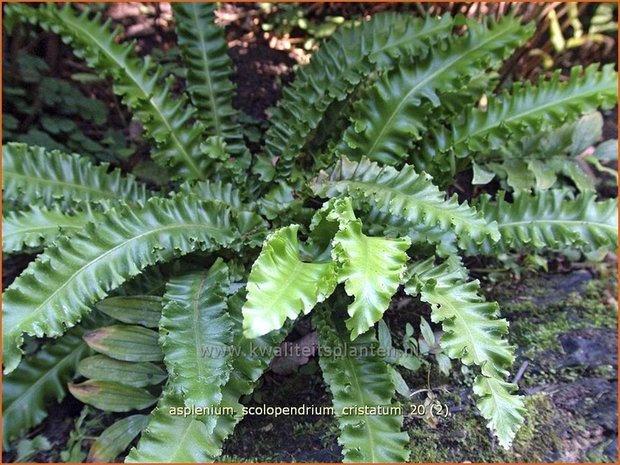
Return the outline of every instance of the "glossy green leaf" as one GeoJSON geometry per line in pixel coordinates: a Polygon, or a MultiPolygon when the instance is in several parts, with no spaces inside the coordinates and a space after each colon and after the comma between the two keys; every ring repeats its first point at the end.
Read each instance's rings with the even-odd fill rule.
{"type": "Polygon", "coordinates": [[[124,462],[131,463],[139,462],[196,463],[212,462],[214,457],[210,454],[209,439],[213,429],[214,419],[210,420],[211,426],[207,427],[208,420],[202,416],[195,416],[180,414],[176,414],[178,408],[184,409],[184,404],[182,400],[175,398],[173,394],[165,391],[158,404],[151,414],[148,425],[143,433],[137,446],[131,449],[124,462]]]}
{"type": "Polygon", "coordinates": [[[407,447],[409,440],[407,433],[401,431],[403,420],[402,415],[385,413],[381,415],[361,414],[348,410],[357,407],[378,407],[387,409],[398,406],[391,401],[396,391],[386,362],[373,354],[372,349],[376,350],[378,345],[374,336],[368,331],[351,343],[346,331],[331,316],[325,308],[314,312],[313,321],[317,329],[323,353],[319,361],[324,378],[333,396],[333,406],[340,428],[339,442],[343,447],[344,462],[406,462],[410,456],[407,447]],[[333,355],[328,355],[326,350],[333,350],[333,355]]]}
{"type": "Polygon", "coordinates": [[[400,170],[387,166],[381,166],[364,158],[359,162],[350,161],[344,156],[329,173],[321,172],[313,181],[311,186],[315,194],[324,197],[333,197],[346,194],[356,200],[364,201],[383,212],[395,215],[414,225],[423,224],[429,227],[438,227],[444,231],[453,231],[458,236],[460,245],[465,243],[463,237],[481,243],[487,236],[491,242],[500,238],[495,223],[487,223],[480,213],[465,203],[460,204],[455,196],[449,199],[431,182],[430,176],[416,173],[412,166],[406,165],[400,170]]]}
{"type": "Polygon", "coordinates": [[[143,184],[136,182],[133,176],[122,176],[120,170],[116,169],[110,172],[108,164],[93,165],[89,160],[78,155],[70,155],[57,151],[50,151],[44,148],[19,143],[10,143],[2,146],[2,158],[3,200],[16,200],[24,205],[34,206],[40,203],[49,207],[58,202],[88,201],[92,202],[124,200],[129,203],[143,204],[149,195],[143,184]]]}
{"type": "Polygon", "coordinates": [[[58,208],[48,209],[44,207],[33,206],[29,210],[17,212],[10,212],[3,217],[2,224],[2,250],[6,253],[13,253],[21,251],[25,248],[37,250],[51,243],[61,235],[70,235],[81,230],[90,222],[97,222],[102,215],[89,209],[70,213],[64,213],[58,208]]]}
{"type": "Polygon", "coordinates": [[[348,306],[349,319],[345,322],[353,340],[370,329],[377,322],[381,319],[398,287],[406,270],[406,264],[408,257],[406,252],[410,245],[409,238],[389,239],[381,237],[370,237],[362,233],[362,222],[356,218],[349,197],[335,202],[327,218],[339,222],[339,230],[333,238],[332,258],[338,265],[338,283],[344,283],[347,294],[354,297],[354,301],[348,306]]]}
{"type": "Polygon", "coordinates": [[[597,64],[588,67],[585,71],[580,67],[572,67],[569,80],[561,81],[559,72],[554,74],[550,80],[541,79],[537,85],[516,83],[511,91],[489,99],[486,111],[471,107],[461,119],[455,121],[451,129],[439,130],[431,137],[426,138],[421,154],[425,160],[431,160],[436,157],[441,164],[446,160],[439,154],[448,152],[453,153],[458,158],[465,158],[476,152],[493,150],[505,145],[507,140],[514,140],[533,133],[539,129],[562,124],[600,107],[605,109],[613,107],[617,102],[617,75],[613,65],[606,65],[601,70],[597,64]]]}
{"type": "Polygon", "coordinates": [[[247,230],[245,217],[240,221],[224,205],[198,201],[192,197],[185,198],[177,197],[169,200],[155,198],[148,201],[144,208],[138,210],[122,207],[108,211],[97,225],[91,224],[70,239],[61,238],[34,261],[3,294],[3,358],[6,372],[12,371],[17,365],[21,356],[21,347],[24,333],[39,337],[58,337],[90,311],[89,305],[100,300],[130,277],[136,275],[147,266],[196,250],[214,250],[233,245],[240,231],[249,236],[254,230],[247,230]]]}
{"type": "Polygon", "coordinates": [[[499,22],[493,22],[487,27],[483,24],[471,22],[465,35],[452,38],[442,47],[437,47],[423,60],[403,60],[397,68],[387,73],[359,100],[350,126],[342,136],[344,142],[338,145],[337,150],[351,159],[359,160],[362,156],[384,164],[395,164],[405,159],[412,139],[417,141],[426,128],[426,121],[433,109],[441,104],[438,92],[450,92],[459,89],[463,82],[483,68],[487,68],[492,63],[500,63],[531,35],[533,28],[522,24],[519,19],[505,15],[499,22]],[[432,105],[422,106],[424,100],[429,101],[432,105]]]}
{"type": "Polygon", "coordinates": [[[394,66],[401,57],[414,57],[427,54],[430,45],[442,40],[450,34],[454,22],[448,15],[438,18],[430,16],[424,19],[390,13],[373,14],[372,19],[354,28],[340,27],[329,41],[322,45],[307,66],[301,67],[292,85],[284,89],[284,94],[271,118],[272,124],[266,133],[265,154],[257,160],[254,170],[265,181],[272,180],[277,171],[282,179],[289,179],[295,158],[307,142],[310,135],[318,126],[333,102],[345,100],[363,79],[374,71],[388,69],[394,66]]]}
{"type": "Polygon", "coordinates": [[[78,369],[79,374],[87,378],[99,381],[112,381],[136,387],[143,387],[158,384],[165,380],[167,376],[166,372],[157,365],[149,362],[140,362],[140,363],[117,360],[103,355],[95,355],[81,360],[78,369]]]}
{"type": "Polygon", "coordinates": [[[125,412],[144,409],[154,404],[157,400],[157,398],[144,389],[125,385],[120,383],[105,381],[98,381],[91,380],[78,384],[69,384],[68,387],[72,395],[82,402],[95,407],[101,410],[112,412],[125,412]]]}
{"type": "Polygon", "coordinates": [[[476,364],[482,373],[476,379],[474,391],[482,398],[477,405],[504,448],[509,448],[517,431],[524,419],[523,415],[525,411],[521,397],[510,394],[517,387],[503,381],[514,360],[514,350],[502,336],[508,332],[508,324],[505,319],[498,319],[499,309],[497,303],[487,303],[479,293],[479,281],[466,281],[467,272],[458,258],[452,257],[438,266],[434,264],[434,258],[412,264],[410,270],[411,280],[405,288],[406,292],[413,296],[420,294],[422,301],[430,304],[432,309],[431,318],[433,322],[441,323],[444,331],[440,343],[442,348],[449,357],[460,360],[467,365],[476,364]]]}
{"type": "Polygon", "coordinates": [[[331,262],[325,263],[306,263],[301,260],[297,236],[298,224],[277,230],[266,239],[260,255],[252,267],[247,286],[248,293],[246,302],[243,308],[243,328],[245,337],[254,338],[265,334],[282,327],[287,318],[293,320],[302,312],[308,314],[316,304],[322,301],[332,293],[336,285],[335,263],[331,262]]]}
{"type": "Polygon", "coordinates": [[[617,213],[617,199],[597,201],[594,193],[585,193],[576,197],[567,190],[550,190],[539,192],[533,195],[526,193],[514,193],[512,202],[507,201],[502,193],[494,202],[487,196],[481,197],[477,206],[489,221],[496,221],[502,237],[498,243],[485,241],[477,246],[470,242],[467,249],[470,254],[479,253],[494,255],[499,252],[525,248],[537,250],[550,249],[560,250],[577,246],[584,251],[592,251],[600,248],[616,251],[618,236],[617,213]]]}
{"type": "Polygon", "coordinates": [[[221,401],[221,386],[227,382],[230,373],[232,353],[230,349],[233,339],[232,329],[233,324],[227,310],[227,295],[230,284],[228,268],[220,258],[207,271],[182,275],[171,279],[167,284],[164,299],[165,304],[160,325],[160,342],[164,355],[164,359],[170,378],[168,389],[174,390],[175,394],[189,406],[206,407],[219,405],[221,401]]]}
{"type": "Polygon", "coordinates": [[[229,80],[232,73],[232,62],[228,54],[228,46],[223,28],[216,25],[214,12],[217,5],[213,3],[193,3],[173,3],[176,22],[178,40],[187,70],[187,89],[195,106],[198,110],[197,117],[204,123],[207,134],[225,139],[225,151],[236,156],[249,154],[244,144],[241,127],[235,122],[238,113],[232,106],[232,99],[236,86],[229,80]]]}
{"type": "Polygon", "coordinates": [[[133,325],[140,325],[151,328],[157,328],[161,317],[162,307],[162,298],[157,296],[143,295],[130,295],[126,296],[117,296],[104,299],[97,303],[95,306],[99,311],[121,322],[133,325]]]}
{"type": "Polygon", "coordinates": [[[99,328],[84,335],[84,339],[89,346],[94,350],[115,359],[130,362],[138,362],[161,361],[164,357],[158,343],[158,333],[150,329],[135,325],[114,325],[99,328]]]}
{"type": "Polygon", "coordinates": [[[3,449],[7,450],[16,440],[30,429],[43,421],[47,416],[47,404],[52,400],[59,402],[66,396],[66,383],[73,378],[79,361],[89,353],[89,349],[81,337],[83,330],[80,326],[70,331],[61,339],[40,348],[36,353],[26,356],[18,368],[10,374],[3,377],[2,384],[2,406],[3,416],[2,421],[3,449]]]}
{"type": "Polygon", "coordinates": [[[87,8],[79,12],[70,3],[61,8],[53,4],[45,4],[36,9],[17,5],[8,14],[17,14],[49,31],[60,35],[88,65],[103,75],[111,77],[114,82],[114,91],[123,98],[123,102],[132,110],[134,116],[142,122],[155,146],[151,156],[155,161],[168,168],[174,178],[195,179],[205,178],[210,164],[208,157],[203,154],[200,145],[204,131],[202,123],[192,123],[196,111],[184,97],[175,100],[172,91],[172,79],[166,79],[164,70],[148,57],[142,61],[135,53],[133,43],[120,44],[115,39],[119,31],[110,31],[111,19],[101,24],[101,12],[92,17],[91,11],[87,8]]]}
{"type": "Polygon", "coordinates": [[[95,441],[90,448],[87,459],[90,462],[113,462],[131,443],[142,431],[146,427],[149,417],[148,415],[131,415],[116,422],[104,430],[95,441]]]}

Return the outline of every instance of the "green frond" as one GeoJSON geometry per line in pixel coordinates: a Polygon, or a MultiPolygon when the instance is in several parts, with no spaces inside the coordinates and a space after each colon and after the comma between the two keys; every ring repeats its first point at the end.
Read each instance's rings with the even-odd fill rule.
{"type": "Polygon", "coordinates": [[[216,26],[214,13],[217,3],[193,3],[173,3],[172,7],[175,14],[177,35],[187,73],[187,89],[194,105],[198,110],[197,117],[205,126],[207,135],[224,138],[227,152],[233,155],[250,155],[244,143],[241,127],[234,121],[238,113],[232,106],[232,98],[236,88],[229,78],[232,73],[232,62],[228,54],[228,46],[223,28],[216,26]]]}
{"type": "Polygon", "coordinates": [[[175,396],[183,400],[187,406],[206,407],[218,406],[221,401],[221,386],[227,382],[231,367],[231,354],[230,349],[233,339],[232,330],[233,324],[228,314],[226,297],[230,283],[228,268],[221,259],[217,259],[208,272],[201,272],[182,275],[171,279],[167,284],[160,328],[160,344],[164,353],[164,359],[170,378],[167,389],[174,390],[175,396]]]}
{"type": "Polygon", "coordinates": [[[510,448],[516,433],[520,427],[524,420],[525,410],[522,397],[514,394],[517,389],[516,385],[495,378],[483,376],[479,376],[475,379],[473,388],[474,393],[481,398],[476,404],[484,418],[488,420],[487,427],[495,433],[499,440],[501,446],[506,449],[510,448]]]}
{"type": "Polygon", "coordinates": [[[148,57],[142,61],[134,52],[134,43],[119,44],[115,39],[119,31],[110,32],[111,19],[101,24],[101,15],[97,14],[91,19],[91,10],[85,9],[79,14],[70,3],[59,9],[55,4],[44,4],[35,9],[21,5],[13,5],[8,14],[17,15],[50,31],[60,35],[65,42],[73,48],[75,54],[85,60],[87,64],[98,72],[113,79],[115,92],[122,97],[123,101],[132,111],[134,116],[142,122],[149,136],[156,144],[151,156],[154,160],[168,169],[173,178],[192,179],[206,178],[211,161],[201,148],[204,135],[204,126],[200,123],[193,123],[196,111],[184,97],[175,100],[171,91],[172,79],[165,79],[165,71],[148,57]]]}
{"type": "MultiPolygon", "coordinates": [[[[178,197],[167,200],[155,198],[149,200],[144,208],[135,210],[125,207],[109,210],[97,225],[89,223],[83,231],[68,238],[61,237],[31,264],[3,294],[3,360],[7,373],[15,369],[21,357],[21,347],[24,333],[39,337],[58,337],[90,311],[89,306],[149,265],[197,250],[215,250],[233,245],[239,238],[239,230],[244,230],[237,217],[223,205],[200,201],[193,197],[186,198],[178,197]]],[[[244,225],[248,218],[242,218],[244,225]]]]}
{"type": "Polygon", "coordinates": [[[422,60],[403,60],[397,68],[383,75],[357,103],[351,126],[346,130],[337,148],[338,152],[356,160],[364,156],[371,160],[387,164],[395,164],[406,159],[412,140],[420,139],[426,127],[426,114],[423,110],[431,111],[442,103],[437,92],[453,92],[460,89],[463,82],[483,69],[501,62],[531,35],[533,28],[522,25],[519,19],[506,15],[498,23],[492,23],[487,27],[483,24],[471,22],[466,35],[450,39],[444,47],[436,47],[422,60]],[[424,100],[429,101],[431,105],[422,105],[424,100]]]}
{"type": "Polygon", "coordinates": [[[331,104],[348,98],[360,83],[373,72],[390,68],[403,56],[414,57],[426,54],[431,46],[449,35],[453,26],[453,19],[447,15],[441,18],[429,17],[422,19],[391,13],[379,13],[356,28],[341,27],[312,57],[310,64],[300,68],[292,84],[284,89],[284,94],[270,118],[272,124],[266,133],[265,154],[258,158],[254,171],[260,175],[263,181],[273,180],[277,170],[279,178],[286,179],[290,177],[295,158],[308,142],[312,132],[316,130],[331,104]]]}
{"type": "Polygon", "coordinates": [[[58,208],[48,209],[44,207],[33,206],[27,211],[11,212],[3,217],[2,224],[2,252],[7,253],[21,252],[25,248],[37,250],[51,243],[61,235],[69,236],[85,227],[88,222],[97,222],[103,214],[90,210],[65,213],[58,208]]]}
{"type": "Polygon", "coordinates": [[[159,335],[156,331],[137,325],[117,324],[98,328],[85,334],[84,339],[89,346],[97,352],[121,361],[136,362],[160,362],[163,358],[163,354],[158,342],[159,335]]]}
{"type": "Polygon", "coordinates": [[[378,407],[384,409],[394,408],[399,410],[392,400],[395,394],[395,389],[390,376],[387,363],[373,352],[379,347],[373,332],[367,332],[359,337],[353,342],[349,342],[348,333],[324,308],[314,311],[313,321],[318,332],[320,346],[322,350],[319,362],[325,381],[332,393],[334,412],[340,427],[339,443],[343,446],[344,462],[406,462],[410,456],[407,447],[409,440],[407,433],[402,431],[403,421],[402,413],[374,415],[370,414],[356,414],[348,409],[359,407],[378,407]]]}
{"type": "Polygon", "coordinates": [[[508,141],[531,135],[536,131],[551,126],[557,126],[575,119],[584,114],[600,108],[607,109],[617,104],[617,74],[612,63],[599,70],[599,65],[595,64],[583,69],[578,66],[571,69],[569,80],[561,81],[559,71],[549,80],[541,79],[535,86],[530,83],[514,85],[510,93],[490,97],[485,111],[473,106],[455,121],[451,129],[439,129],[427,139],[417,156],[421,163],[430,164],[436,158],[437,163],[445,163],[441,153],[451,153],[457,158],[465,158],[476,152],[486,152],[500,148],[508,141]]]}
{"type": "Polygon", "coordinates": [[[300,312],[309,313],[316,304],[322,301],[332,293],[336,285],[336,272],[334,263],[306,263],[301,260],[297,236],[299,225],[292,225],[273,232],[266,240],[260,255],[252,266],[247,287],[247,300],[243,308],[243,331],[246,338],[255,338],[282,327],[287,318],[293,320],[297,318],[300,312]]]}
{"type": "Polygon", "coordinates": [[[193,183],[184,183],[179,187],[179,191],[188,194],[195,194],[203,200],[221,202],[239,210],[249,209],[243,203],[241,191],[235,185],[218,180],[216,181],[207,180],[193,183]]]}
{"type": "Polygon", "coordinates": [[[95,355],[81,360],[78,369],[80,375],[92,380],[117,382],[136,387],[144,387],[150,385],[157,385],[166,379],[167,375],[158,365],[150,362],[130,362],[118,360],[102,355],[95,355]]]}
{"type": "MultiPolygon", "coordinates": [[[[158,296],[129,294],[128,295],[109,297],[98,302],[95,306],[97,310],[121,322],[132,325],[141,325],[150,328],[155,328],[159,326],[162,310],[162,298],[158,296]]],[[[145,272],[138,276],[148,278],[148,274],[145,272]]],[[[129,281],[126,285],[130,285],[129,281]]],[[[158,281],[155,285],[159,285],[158,281]]]]}
{"type": "Polygon", "coordinates": [[[495,224],[486,222],[481,214],[465,203],[459,204],[456,195],[448,199],[431,181],[431,177],[425,173],[417,174],[412,167],[406,164],[400,171],[387,165],[383,167],[365,158],[358,162],[350,161],[344,156],[336,165],[329,174],[323,171],[312,181],[311,187],[315,194],[323,197],[350,196],[356,201],[364,201],[383,212],[392,214],[402,218],[415,225],[422,224],[431,227],[438,227],[444,231],[453,231],[459,238],[459,246],[467,244],[466,239],[480,244],[487,236],[493,241],[499,240],[499,233],[495,224]]]}
{"type": "Polygon", "coordinates": [[[496,243],[485,241],[477,245],[469,242],[467,249],[468,253],[494,255],[499,252],[526,248],[539,250],[544,249],[561,250],[576,247],[585,251],[593,251],[601,248],[612,251],[616,250],[618,242],[617,199],[609,199],[596,202],[596,194],[588,191],[576,197],[568,190],[549,190],[531,194],[524,192],[514,192],[512,203],[506,200],[502,192],[494,202],[486,195],[481,197],[476,206],[484,215],[488,221],[496,221],[502,238],[496,243]]]}
{"type": "Polygon", "coordinates": [[[122,453],[141,432],[146,426],[149,419],[149,415],[140,415],[136,414],[121,419],[117,421],[103,431],[95,441],[90,448],[87,459],[88,462],[114,462],[118,455],[122,453]]]}
{"type": "Polygon", "coordinates": [[[439,265],[435,265],[434,258],[413,264],[409,270],[411,279],[405,288],[407,293],[413,296],[420,294],[421,300],[430,304],[432,309],[431,318],[433,322],[442,324],[444,334],[440,342],[441,346],[449,357],[460,360],[467,365],[476,364],[482,372],[476,379],[475,392],[481,397],[478,406],[503,447],[508,448],[523,421],[523,401],[518,397],[509,393],[517,387],[503,381],[514,360],[514,350],[503,337],[508,332],[508,323],[503,319],[498,319],[499,308],[497,303],[487,303],[479,293],[479,281],[467,281],[467,271],[455,255],[439,265]]]}
{"type": "Polygon", "coordinates": [[[136,448],[132,448],[125,462],[161,462],[164,456],[168,462],[213,462],[215,458],[220,455],[225,440],[233,431],[235,426],[242,417],[241,397],[252,393],[256,382],[264,372],[277,349],[284,339],[292,325],[286,325],[281,329],[256,339],[246,339],[242,333],[241,300],[235,296],[228,300],[230,316],[233,322],[233,345],[236,349],[234,353],[230,377],[222,389],[221,416],[170,415],[170,408],[185,408],[184,402],[167,389],[152,414],[149,423],[136,448]],[[233,409],[233,415],[227,414],[224,408],[233,409]]]}
{"type": "Polygon", "coordinates": [[[137,446],[131,449],[125,460],[126,463],[159,463],[163,462],[172,463],[196,463],[213,462],[213,456],[209,453],[208,438],[212,433],[215,422],[215,417],[200,417],[183,414],[184,403],[172,393],[165,390],[156,407],[151,414],[147,427],[143,432],[137,446]],[[180,413],[176,415],[177,409],[181,409],[180,413]]]}
{"type": "Polygon", "coordinates": [[[435,252],[438,256],[445,257],[456,254],[458,252],[456,235],[451,231],[445,231],[436,226],[429,226],[422,223],[418,224],[413,224],[404,219],[382,211],[375,207],[360,210],[359,217],[361,218],[368,233],[373,236],[400,237],[407,236],[411,241],[412,245],[420,247],[431,245],[435,245],[435,252]]]}
{"type": "Polygon", "coordinates": [[[52,400],[59,402],[66,396],[66,383],[74,377],[78,363],[81,359],[89,354],[90,350],[81,337],[84,331],[80,326],[68,332],[63,338],[42,347],[36,353],[26,356],[18,368],[10,374],[3,377],[2,382],[2,405],[3,417],[2,421],[3,447],[6,451],[23,434],[31,428],[41,423],[47,416],[48,403],[52,400]]]}
{"type": "Polygon", "coordinates": [[[406,270],[407,250],[411,244],[409,238],[391,239],[380,237],[369,237],[362,233],[362,222],[355,218],[350,198],[344,198],[336,201],[327,218],[339,222],[339,229],[333,239],[332,257],[337,266],[338,283],[345,283],[345,290],[347,294],[354,297],[354,301],[348,306],[349,319],[345,323],[351,334],[351,341],[366,332],[381,319],[398,287],[406,270]]]}
{"type": "Polygon", "coordinates": [[[45,148],[18,143],[9,143],[2,146],[2,166],[3,200],[14,200],[23,205],[30,206],[42,205],[50,207],[57,203],[116,201],[121,200],[128,203],[143,204],[152,194],[131,175],[124,177],[118,169],[109,172],[109,164],[94,165],[87,159],[75,154],[71,155],[54,150],[50,151],[45,148]]]}
{"type": "Polygon", "coordinates": [[[236,425],[243,417],[241,399],[253,392],[257,382],[269,365],[279,347],[292,328],[292,322],[287,322],[278,330],[254,339],[249,339],[244,336],[242,331],[243,319],[241,309],[243,302],[237,295],[229,300],[229,312],[234,322],[234,339],[233,346],[237,349],[233,361],[233,368],[228,381],[222,389],[222,401],[221,406],[233,409],[235,415],[222,415],[217,418],[217,423],[209,442],[209,448],[216,451],[214,457],[220,455],[225,440],[233,431],[236,425]]]}
{"type": "Polygon", "coordinates": [[[143,388],[139,388],[121,383],[108,381],[102,381],[88,380],[78,384],[68,384],[68,389],[73,396],[82,402],[97,408],[97,409],[110,412],[127,412],[135,410],[141,410],[150,407],[157,401],[157,397],[147,390],[143,388]]]}

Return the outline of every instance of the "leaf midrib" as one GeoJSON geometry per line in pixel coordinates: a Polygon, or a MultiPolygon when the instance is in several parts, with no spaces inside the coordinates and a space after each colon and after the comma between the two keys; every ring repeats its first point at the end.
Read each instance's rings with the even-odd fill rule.
{"type": "Polygon", "coordinates": [[[211,70],[209,66],[209,61],[206,47],[206,43],[202,28],[200,26],[200,22],[197,11],[196,3],[190,3],[191,8],[192,18],[195,25],[195,30],[199,36],[200,50],[204,64],[203,69],[209,95],[209,99],[211,103],[211,112],[213,116],[215,133],[221,137],[221,124],[214,95],[213,83],[211,76],[211,70]]]}
{"type": "Polygon", "coordinates": [[[66,23],[68,27],[73,27],[91,39],[94,44],[111,60],[116,64],[117,68],[121,70],[132,80],[134,84],[141,92],[143,96],[148,102],[168,131],[170,137],[188,164],[191,170],[199,177],[201,177],[200,169],[196,165],[184,146],[178,138],[169,122],[153,99],[152,95],[142,86],[140,80],[135,77],[131,72],[130,68],[123,63],[118,61],[114,55],[108,51],[104,44],[98,41],[97,37],[91,34],[88,29],[82,28],[79,23],[71,23],[71,19],[58,14],[58,17],[66,23]]]}
{"type": "Polygon", "coordinates": [[[217,230],[217,228],[212,227],[199,223],[186,223],[179,225],[170,225],[163,227],[155,228],[126,240],[93,259],[77,270],[73,274],[67,278],[63,284],[59,287],[39,305],[31,312],[27,314],[23,320],[10,330],[10,334],[16,332],[21,333],[23,325],[27,322],[32,320],[34,316],[39,314],[48,304],[52,300],[72,282],[85,270],[91,267],[109,255],[124,247],[133,241],[139,240],[151,234],[157,234],[161,232],[176,229],[190,229],[198,227],[208,230],[217,230]]]}
{"type": "MultiPolygon", "coordinates": [[[[454,63],[462,60],[466,60],[468,56],[476,53],[490,43],[494,42],[496,38],[513,32],[514,26],[507,29],[501,29],[495,33],[487,35],[484,39],[479,42],[472,48],[467,49],[463,54],[456,55],[444,62],[434,71],[428,75],[418,83],[402,98],[381,129],[374,142],[369,149],[365,151],[365,156],[370,156],[374,153],[376,148],[380,141],[382,141],[386,131],[391,126],[394,119],[400,112],[402,108],[408,101],[411,96],[418,90],[425,87],[428,83],[442,73],[453,67],[454,63]]],[[[432,65],[428,67],[432,70],[432,65]]],[[[417,69],[414,75],[417,75],[417,69]]]]}
{"type": "Polygon", "coordinates": [[[47,370],[44,375],[39,377],[35,382],[31,384],[15,398],[7,408],[3,408],[3,415],[10,416],[9,411],[16,405],[23,401],[24,398],[28,396],[28,392],[36,389],[41,384],[45,382],[53,375],[58,375],[58,371],[62,368],[61,365],[65,363],[69,358],[75,356],[78,351],[88,347],[84,341],[79,341],[76,347],[72,349],[55,364],[51,369],[47,370]]]}

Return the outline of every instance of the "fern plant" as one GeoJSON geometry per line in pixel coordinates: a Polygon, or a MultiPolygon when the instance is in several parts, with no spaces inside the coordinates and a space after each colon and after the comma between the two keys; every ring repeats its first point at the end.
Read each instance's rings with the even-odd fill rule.
{"type": "Polygon", "coordinates": [[[357,26],[340,28],[299,72],[272,113],[262,152],[252,154],[245,144],[239,112],[232,107],[231,65],[223,32],[214,22],[214,4],[173,4],[186,75],[184,92],[178,97],[172,90],[173,82],[151,58],[136,56],[133,43],[119,43],[109,20],[71,4],[6,5],[5,23],[28,22],[60,36],[94,71],[106,77],[152,141],[150,157],[168,171],[175,188],[149,189],[133,176],[76,155],[17,143],[3,145],[4,253],[36,252],[38,256],[3,294],[3,448],[45,419],[47,401],[64,397],[68,389],[76,398],[103,410],[132,413],[103,432],[90,451],[91,460],[114,460],[139,436],[126,461],[202,462],[215,460],[242,416],[242,397],[251,393],[274,353],[300,317],[310,313],[320,341],[320,366],[331,393],[345,461],[400,462],[409,458],[403,415],[346,415],[346,407],[399,407],[395,383],[401,379],[391,360],[377,353],[377,333],[387,329],[382,317],[400,290],[430,305],[432,321],[444,329],[441,345],[446,355],[476,369],[473,391],[480,412],[503,447],[509,448],[524,418],[523,398],[508,378],[515,352],[506,339],[508,322],[500,317],[497,303],[487,302],[460,257],[531,251],[615,250],[617,243],[616,199],[600,200],[576,181],[584,172],[574,153],[560,148],[547,158],[544,143],[559,132],[570,138],[577,123],[617,104],[617,75],[612,65],[572,69],[567,80],[557,74],[533,84],[518,83],[495,92],[498,68],[534,31],[514,16],[481,22],[446,16],[421,18],[384,12],[357,26]],[[458,174],[472,171],[479,185],[497,175],[503,191],[466,201],[446,193],[458,174]],[[558,160],[571,164],[572,173],[562,178],[558,160]],[[204,348],[218,349],[205,357],[204,348]]]}

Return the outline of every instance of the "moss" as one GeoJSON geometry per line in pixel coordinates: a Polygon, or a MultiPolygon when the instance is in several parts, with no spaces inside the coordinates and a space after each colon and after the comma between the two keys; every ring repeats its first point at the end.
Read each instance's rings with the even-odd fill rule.
{"type": "Polygon", "coordinates": [[[538,462],[552,460],[552,454],[560,448],[561,440],[555,432],[562,419],[547,396],[540,394],[526,398],[525,405],[527,411],[524,423],[515,440],[512,449],[507,452],[498,446],[486,427],[483,419],[472,409],[465,412],[460,412],[445,420],[441,420],[434,430],[420,420],[409,429],[412,462],[460,462],[466,460],[474,460],[478,462],[538,462]]]}

